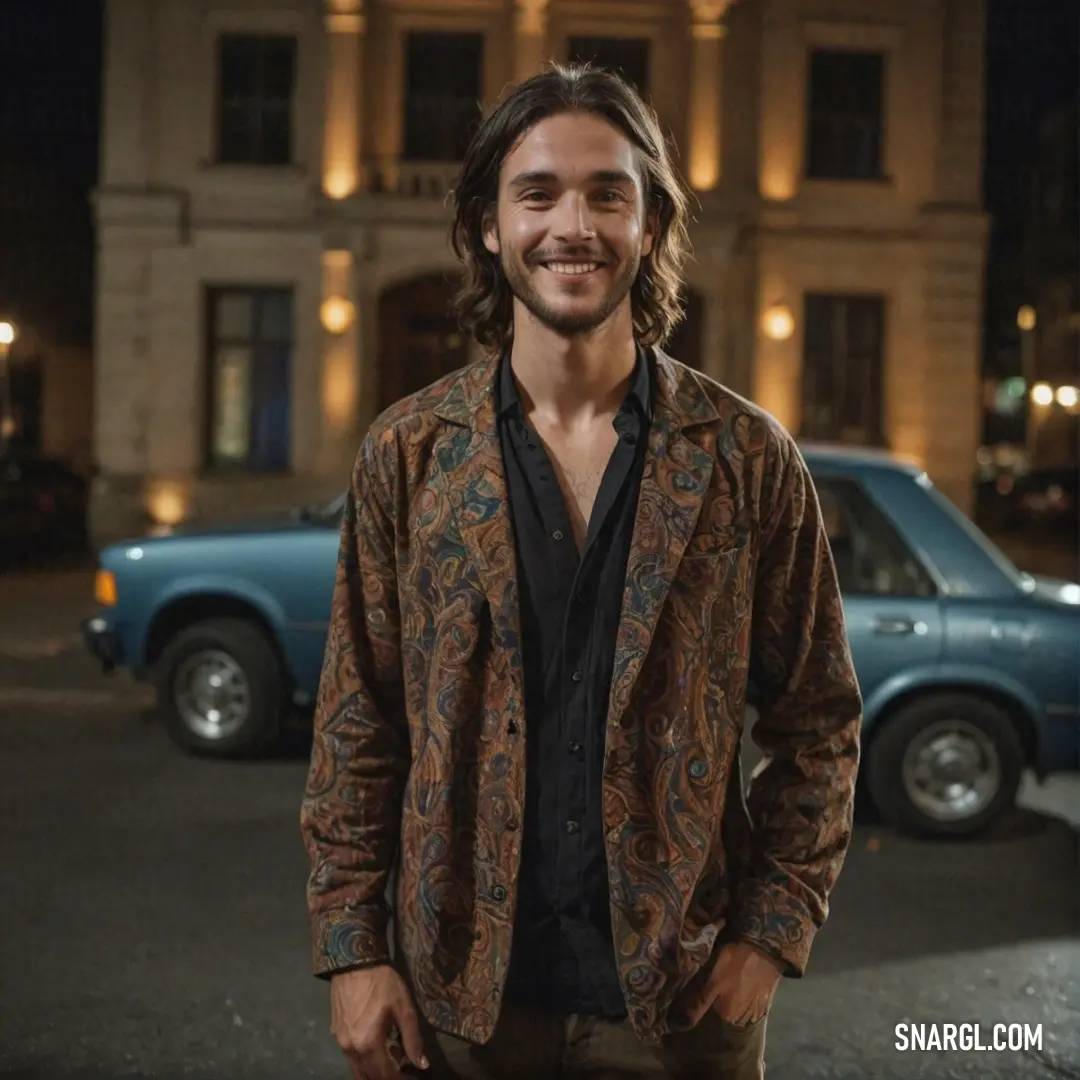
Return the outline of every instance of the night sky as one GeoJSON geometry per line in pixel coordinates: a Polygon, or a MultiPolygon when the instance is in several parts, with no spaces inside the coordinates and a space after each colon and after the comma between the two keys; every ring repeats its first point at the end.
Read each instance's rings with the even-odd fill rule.
{"type": "MultiPolygon", "coordinates": [[[[97,176],[102,4],[96,0],[0,0],[0,310],[30,316],[47,311],[71,336],[89,339],[93,234],[88,200],[97,176]],[[33,261],[50,249],[40,274],[33,261]],[[64,223],[63,237],[55,239],[57,223],[64,223]]],[[[986,205],[994,217],[990,275],[1019,248],[1026,198],[1026,174],[1034,159],[1039,120],[1047,111],[1076,98],[1080,81],[1077,56],[1080,43],[1080,2],[1076,0],[989,0],[986,205]]]]}

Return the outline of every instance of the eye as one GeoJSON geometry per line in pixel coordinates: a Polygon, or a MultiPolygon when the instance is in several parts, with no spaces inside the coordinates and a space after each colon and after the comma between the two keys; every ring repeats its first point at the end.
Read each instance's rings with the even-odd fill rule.
{"type": "Polygon", "coordinates": [[[604,189],[598,193],[596,197],[598,201],[607,202],[623,201],[626,198],[621,190],[612,188],[614,189],[604,189]]]}
{"type": "Polygon", "coordinates": [[[539,189],[535,189],[522,193],[521,200],[527,202],[550,202],[552,197],[546,192],[539,189]]]}

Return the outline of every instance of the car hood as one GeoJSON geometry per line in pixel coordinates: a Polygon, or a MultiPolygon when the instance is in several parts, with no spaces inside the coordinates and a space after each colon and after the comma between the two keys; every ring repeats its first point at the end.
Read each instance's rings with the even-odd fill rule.
{"type": "Polygon", "coordinates": [[[282,533],[319,531],[332,527],[327,521],[304,516],[299,510],[291,510],[251,519],[161,527],[143,537],[135,537],[109,546],[115,549],[128,549],[134,547],[158,547],[176,542],[209,541],[263,537],[282,533]]]}
{"type": "Polygon", "coordinates": [[[1030,582],[1029,591],[1039,598],[1059,604],[1067,605],[1080,611],[1080,584],[1065,579],[1053,577],[1046,575],[1034,575],[1030,574],[1026,576],[1030,582]]]}

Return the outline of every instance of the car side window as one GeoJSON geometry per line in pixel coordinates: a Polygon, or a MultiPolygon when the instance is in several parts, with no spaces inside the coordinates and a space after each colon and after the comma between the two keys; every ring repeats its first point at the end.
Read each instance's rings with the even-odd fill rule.
{"type": "Polygon", "coordinates": [[[814,481],[842,592],[851,596],[933,597],[937,591],[929,574],[886,516],[882,513],[856,481],[844,478],[824,477],[814,481]]]}

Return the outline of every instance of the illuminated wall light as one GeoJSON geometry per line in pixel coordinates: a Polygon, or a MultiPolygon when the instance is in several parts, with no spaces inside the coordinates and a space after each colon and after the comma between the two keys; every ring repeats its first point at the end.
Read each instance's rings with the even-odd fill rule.
{"type": "Polygon", "coordinates": [[[337,163],[328,169],[324,179],[324,191],[331,198],[337,200],[343,200],[355,193],[358,187],[358,181],[357,170],[341,163],[337,163]]]}
{"type": "Polygon", "coordinates": [[[1059,405],[1068,409],[1075,408],[1080,400],[1080,390],[1074,386],[1060,386],[1056,393],[1056,398],[1059,405]]]}
{"type": "Polygon", "coordinates": [[[774,304],[765,311],[762,318],[762,330],[767,337],[774,341],[788,341],[792,336],[795,329],[795,320],[790,308],[783,304],[774,304]]]}
{"type": "Polygon", "coordinates": [[[180,524],[187,515],[189,502],[186,487],[182,484],[174,482],[157,482],[151,485],[146,501],[147,509],[154,522],[158,525],[171,527],[180,524]]]}
{"type": "Polygon", "coordinates": [[[1017,315],[1017,325],[1022,331],[1029,332],[1035,329],[1037,319],[1035,309],[1029,305],[1025,305],[1019,308],[1017,315]]]}
{"type": "Polygon", "coordinates": [[[325,300],[321,306],[320,315],[323,327],[331,334],[338,335],[345,333],[354,323],[356,314],[354,304],[342,296],[331,296],[325,300]]]}
{"type": "Polygon", "coordinates": [[[1054,399],[1054,392],[1052,387],[1046,383],[1038,383],[1032,389],[1031,396],[1035,404],[1042,406],[1048,406],[1052,404],[1054,399]]]}

